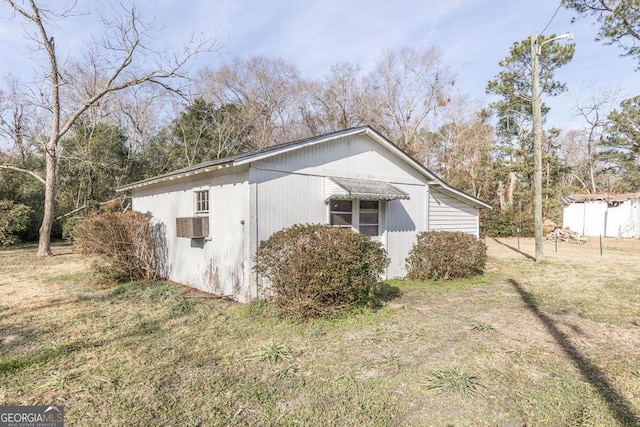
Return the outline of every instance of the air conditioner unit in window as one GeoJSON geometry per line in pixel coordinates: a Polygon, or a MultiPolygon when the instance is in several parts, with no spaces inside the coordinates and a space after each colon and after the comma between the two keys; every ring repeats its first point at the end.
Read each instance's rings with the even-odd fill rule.
{"type": "Polygon", "coordinates": [[[209,216],[201,216],[199,217],[180,217],[176,218],[176,223],[177,237],[192,238],[203,238],[208,237],[209,231],[209,216]]]}

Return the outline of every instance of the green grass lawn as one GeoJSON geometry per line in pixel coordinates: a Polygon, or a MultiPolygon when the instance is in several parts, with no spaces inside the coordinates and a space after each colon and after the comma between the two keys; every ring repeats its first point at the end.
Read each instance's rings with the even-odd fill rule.
{"type": "Polygon", "coordinates": [[[0,250],[0,405],[64,404],[67,425],[119,425],[410,426],[479,425],[592,426],[639,425],[640,405],[640,242],[611,241],[603,257],[585,247],[562,246],[563,252],[537,264],[501,244],[488,240],[491,256],[487,271],[482,277],[448,282],[389,281],[388,286],[400,289],[400,296],[377,310],[359,309],[330,318],[300,324],[278,318],[269,303],[235,304],[164,282],[130,283],[107,289],[97,284],[85,261],[68,246],[54,248],[55,257],[38,259],[31,248],[0,250]]]}

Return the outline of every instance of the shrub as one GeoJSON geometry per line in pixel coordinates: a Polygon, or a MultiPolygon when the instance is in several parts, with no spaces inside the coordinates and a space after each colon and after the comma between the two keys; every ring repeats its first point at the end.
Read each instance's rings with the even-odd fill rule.
{"type": "Polygon", "coordinates": [[[424,280],[432,279],[437,280],[445,280],[458,277],[470,277],[482,273],[487,261],[486,248],[485,244],[472,235],[461,232],[437,231],[439,232],[422,232],[417,237],[417,242],[413,247],[406,261],[406,266],[409,278],[413,279],[424,280]]]}
{"type": "Polygon", "coordinates": [[[367,301],[372,297],[375,286],[389,261],[381,244],[373,241],[368,237],[350,230],[323,225],[295,225],[274,234],[268,239],[260,243],[258,254],[255,260],[255,269],[261,282],[266,285],[268,293],[274,300],[281,314],[303,320],[308,318],[324,316],[341,309],[349,308],[367,301]]]}
{"type": "Polygon", "coordinates": [[[30,223],[31,217],[33,210],[28,206],[21,204],[17,204],[9,200],[0,200],[0,246],[8,246],[17,243],[19,238],[15,235],[26,230],[30,223]]]}
{"type": "Polygon", "coordinates": [[[507,237],[516,236],[519,230],[520,236],[527,237],[531,237],[534,235],[533,222],[533,217],[532,213],[521,212],[517,212],[513,210],[501,211],[497,209],[492,210],[484,209],[480,212],[481,218],[481,235],[485,236],[500,237],[507,237]]]}
{"type": "Polygon", "coordinates": [[[79,223],[81,223],[85,218],[81,216],[76,215],[70,217],[65,220],[62,226],[62,238],[66,241],[73,242],[75,233],[75,229],[79,223]]]}
{"type": "Polygon", "coordinates": [[[166,247],[163,235],[160,228],[151,224],[151,215],[130,211],[126,212],[110,212],[92,215],[75,226],[74,240],[84,254],[95,256],[97,270],[107,278],[118,282],[144,279],[151,280],[160,278],[164,259],[162,255],[166,247]]]}

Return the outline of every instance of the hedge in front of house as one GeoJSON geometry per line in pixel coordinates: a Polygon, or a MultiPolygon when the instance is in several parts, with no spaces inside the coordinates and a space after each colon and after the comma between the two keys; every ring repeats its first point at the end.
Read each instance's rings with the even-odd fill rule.
{"type": "Polygon", "coordinates": [[[485,267],[487,259],[486,245],[474,236],[463,232],[436,231],[418,233],[416,243],[410,252],[406,262],[407,276],[412,279],[423,280],[446,280],[451,278],[468,277],[481,274],[485,267]]]}
{"type": "Polygon", "coordinates": [[[160,278],[158,271],[163,258],[161,254],[166,245],[163,238],[151,223],[151,214],[128,211],[126,212],[114,212],[96,213],[77,223],[74,229],[74,240],[82,254],[94,256],[94,267],[101,276],[109,281],[120,282],[138,280],[152,280],[160,278]]]}
{"type": "Polygon", "coordinates": [[[265,295],[271,296],[282,315],[303,320],[327,315],[335,311],[352,307],[366,301],[371,297],[375,285],[389,262],[386,252],[380,243],[372,241],[368,236],[354,232],[349,229],[338,228],[325,225],[295,225],[275,233],[268,239],[260,243],[258,253],[255,259],[255,269],[259,279],[266,289],[265,295]]]}

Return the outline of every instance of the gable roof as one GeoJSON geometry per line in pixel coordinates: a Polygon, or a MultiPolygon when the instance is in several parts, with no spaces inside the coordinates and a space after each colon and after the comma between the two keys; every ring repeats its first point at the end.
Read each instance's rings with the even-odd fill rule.
{"type": "Polygon", "coordinates": [[[183,178],[207,172],[246,164],[299,149],[341,138],[358,135],[365,135],[400,158],[410,167],[429,180],[429,185],[437,187],[439,191],[444,191],[454,197],[476,206],[492,209],[490,205],[468,194],[449,185],[370,126],[366,125],[359,127],[330,133],[305,139],[272,146],[258,151],[243,153],[194,165],[119,187],[116,191],[125,191],[150,185],[183,178]]]}

